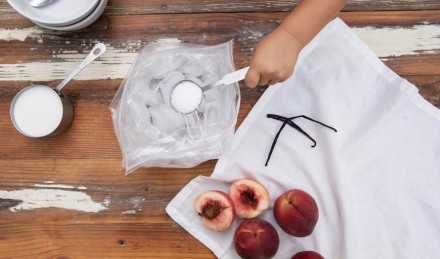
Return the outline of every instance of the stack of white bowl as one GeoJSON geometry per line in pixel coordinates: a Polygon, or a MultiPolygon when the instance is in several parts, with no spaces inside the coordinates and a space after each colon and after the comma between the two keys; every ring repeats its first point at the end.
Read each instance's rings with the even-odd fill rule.
{"type": "Polygon", "coordinates": [[[55,0],[49,5],[41,7],[33,7],[30,5],[28,0],[7,0],[10,6],[14,8],[19,13],[32,21],[36,24],[42,27],[54,30],[65,31],[69,31],[78,30],[86,27],[96,21],[101,15],[105,9],[108,0],[55,0]]]}

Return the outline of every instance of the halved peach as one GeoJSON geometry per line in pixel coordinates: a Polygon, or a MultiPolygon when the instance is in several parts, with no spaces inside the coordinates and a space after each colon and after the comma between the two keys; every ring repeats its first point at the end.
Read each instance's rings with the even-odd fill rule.
{"type": "Polygon", "coordinates": [[[195,200],[194,203],[194,207],[198,214],[202,217],[202,221],[205,226],[215,231],[221,232],[226,230],[230,227],[233,222],[235,218],[235,210],[234,205],[230,197],[225,193],[221,191],[215,190],[212,190],[201,193],[195,200]]]}
{"type": "Polygon", "coordinates": [[[240,180],[234,181],[231,186],[228,193],[234,203],[237,216],[248,219],[256,217],[269,207],[270,198],[267,189],[259,182],[255,180],[246,178],[240,180]]]}

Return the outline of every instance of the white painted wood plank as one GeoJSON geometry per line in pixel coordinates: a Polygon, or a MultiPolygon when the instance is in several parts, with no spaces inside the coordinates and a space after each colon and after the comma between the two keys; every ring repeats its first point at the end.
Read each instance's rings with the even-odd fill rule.
{"type": "MultiPolygon", "coordinates": [[[[440,54],[440,24],[427,24],[429,23],[407,27],[392,26],[380,27],[375,27],[371,26],[363,27],[354,27],[353,30],[382,60],[409,55],[432,54],[440,54]]],[[[63,60],[55,62],[32,62],[12,64],[0,64],[0,81],[50,81],[63,79],[67,75],[79,64],[86,55],[85,53],[78,53],[61,49],[52,55],[55,60],[63,60]]],[[[138,47],[147,44],[137,40],[132,40],[118,47],[115,47],[107,43],[107,52],[76,76],[74,80],[123,79],[136,58],[137,54],[133,52],[133,46],[138,47]]],[[[5,29],[0,30],[0,42],[17,41],[24,41],[30,39],[40,42],[43,31],[39,27],[35,26],[30,28],[9,30],[5,29]]],[[[94,41],[98,42],[99,38],[94,41]]]]}
{"type": "Polygon", "coordinates": [[[408,55],[429,54],[435,54],[440,53],[440,24],[425,24],[423,25],[417,25],[410,27],[386,27],[378,28],[373,26],[352,28],[355,33],[369,46],[376,55],[382,58],[396,57],[408,55]]]}
{"type": "MultiPolygon", "coordinates": [[[[111,204],[114,202],[114,206],[117,210],[121,204],[121,200],[112,201],[110,193],[101,201],[94,201],[91,196],[87,192],[88,188],[84,186],[76,186],[56,183],[52,181],[46,181],[43,183],[37,183],[28,188],[24,188],[15,190],[4,190],[0,189],[0,200],[11,200],[15,202],[14,206],[9,207],[9,211],[13,213],[23,210],[29,210],[53,208],[78,211],[88,213],[97,213],[109,209],[111,204]]],[[[121,214],[136,214],[143,210],[143,205],[146,201],[145,197],[141,196],[132,196],[123,200],[123,205],[121,208],[128,209],[121,212],[121,214]]]]}
{"type": "Polygon", "coordinates": [[[16,206],[10,208],[10,212],[16,212],[22,210],[30,210],[48,208],[55,208],[80,211],[91,213],[96,213],[106,209],[110,200],[105,200],[102,202],[95,202],[89,195],[82,191],[69,190],[53,188],[29,188],[31,189],[11,190],[13,191],[0,190],[0,199],[10,199],[20,201],[16,206]]]}

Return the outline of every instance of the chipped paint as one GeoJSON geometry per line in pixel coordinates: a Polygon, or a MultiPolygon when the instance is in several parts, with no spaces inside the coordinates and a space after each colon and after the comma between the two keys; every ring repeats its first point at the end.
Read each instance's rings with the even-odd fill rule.
{"type": "Polygon", "coordinates": [[[104,206],[108,208],[111,202],[110,198],[108,197],[106,197],[102,203],[104,206]]]}
{"type": "Polygon", "coordinates": [[[43,30],[37,26],[33,26],[35,27],[31,27],[22,29],[0,29],[0,40],[7,41],[24,41],[29,38],[36,40],[40,43],[42,42],[42,38],[41,35],[43,32],[43,30]]]}
{"type": "Polygon", "coordinates": [[[84,186],[80,186],[78,187],[72,186],[60,184],[52,184],[53,182],[49,183],[51,184],[34,184],[35,187],[44,188],[50,188],[67,189],[76,189],[74,188],[81,190],[85,190],[88,188],[84,186]]]}
{"type": "MultiPolygon", "coordinates": [[[[406,27],[393,26],[377,27],[373,26],[361,27],[354,27],[353,30],[379,57],[385,60],[391,57],[396,57],[410,55],[440,53],[440,25],[427,23],[406,27]]],[[[87,55],[76,51],[60,49],[53,53],[54,62],[32,62],[12,64],[0,64],[0,81],[51,81],[64,79],[87,55]]],[[[124,43],[119,47],[108,45],[106,53],[76,76],[74,80],[90,80],[123,79],[125,77],[138,54],[136,51],[140,49],[142,45],[142,41],[138,40],[131,40],[124,43]]],[[[31,28],[8,30],[0,30],[0,39],[5,41],[18,40],[22,41],[28,38],[40,40],[42,31],[36,27],[31,28]]],[[[255,44],[263,35],[262,29],[255,28],[252,30],[247,30],[247,34],[242,34],[240,41],[255,44]]],[[[84,41],[84,48],[88,46],[84,41]]],[[[179,39],[171,39],[175,42],[179,39]]],[[[71,43],[66,40],[66,44],[71,43]]]]}
{"type": "Polygon", "coordinates": [[[102,203],[94,202],[88,194],[80,191],[41,188],[36,189],[27,189],[10,191],[0,190],[0,199],[8,199],[22,201],[13,207],[9,208],[13,213],[21,210],[30,210],[46,208],[56,208],[94,213],[107,209],[110,201],[106,199],[102,203]]]}
{"type": "Polygon", "coordinates": [[[180,43],[181,41],[180,39],[176,38],[163,38],[156,40],[156,42],[161,43],[180,43]]]}
{"type": "Polygon", "coordinates": [[[145,198],[138,196],[134,196],[136,197],[131,197],[126,200],[125,203],[131,204],[133,207],[133,209],[141,210],[142,209],[142,205],[145,201],[145,198]]]}
{"type": "MultiPolygon", "coordinates": [[[[64,60],[53,62],[33,62],[14,64],[0,64],[0,81],[50,81],[63,79],[81,63],[86,56],[86,54],[74,52],[70,50],[61,52],[52,56],[56,60],[64,60]]],[[[138,54],[133,52],[129,53],[124,49],[117,49],[107,45],[107,51],[99,59],[95,61],[75,76],[75,80],[89,80],[112,79],[120,79],[125,77],[138,54]]]]}
{"type": "Polygon", "coordinates": [[[261,39],[264,35],[264,33],[260,31],[248,29],[247,31],[246,29],[246,41],[257,42],[261,40],[261,39]]]}
{"type": "Polygon", "coordinates": [[[440,24],[424,24],[422,25],[417,25],[409,27],[377,27],[371,26],[359,28],[353,28],[353,31],[358,35],[360,39],[367,44],[378,57],[395,57],[408,55],[427,54],[440,53],[440,24]]]}
{"type": "Polygon", "coordinates": [[[136,214],[136,211],[134,210],[127,210],[129,211],[125,211],[120,214],[136,214]]]}

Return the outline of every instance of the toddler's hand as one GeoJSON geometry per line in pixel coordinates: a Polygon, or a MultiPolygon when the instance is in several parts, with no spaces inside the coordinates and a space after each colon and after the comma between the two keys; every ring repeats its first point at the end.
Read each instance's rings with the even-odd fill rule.
{"type": "Polygon", "coordinates": [[[292,75],[299,53],[302,48],[301,43],[281,27],[280,26],[258,43],[254,50],[249,69],[245,78],[245,84],[252,89],[258,85],[271,85],[286,80],[292,75]]]}

